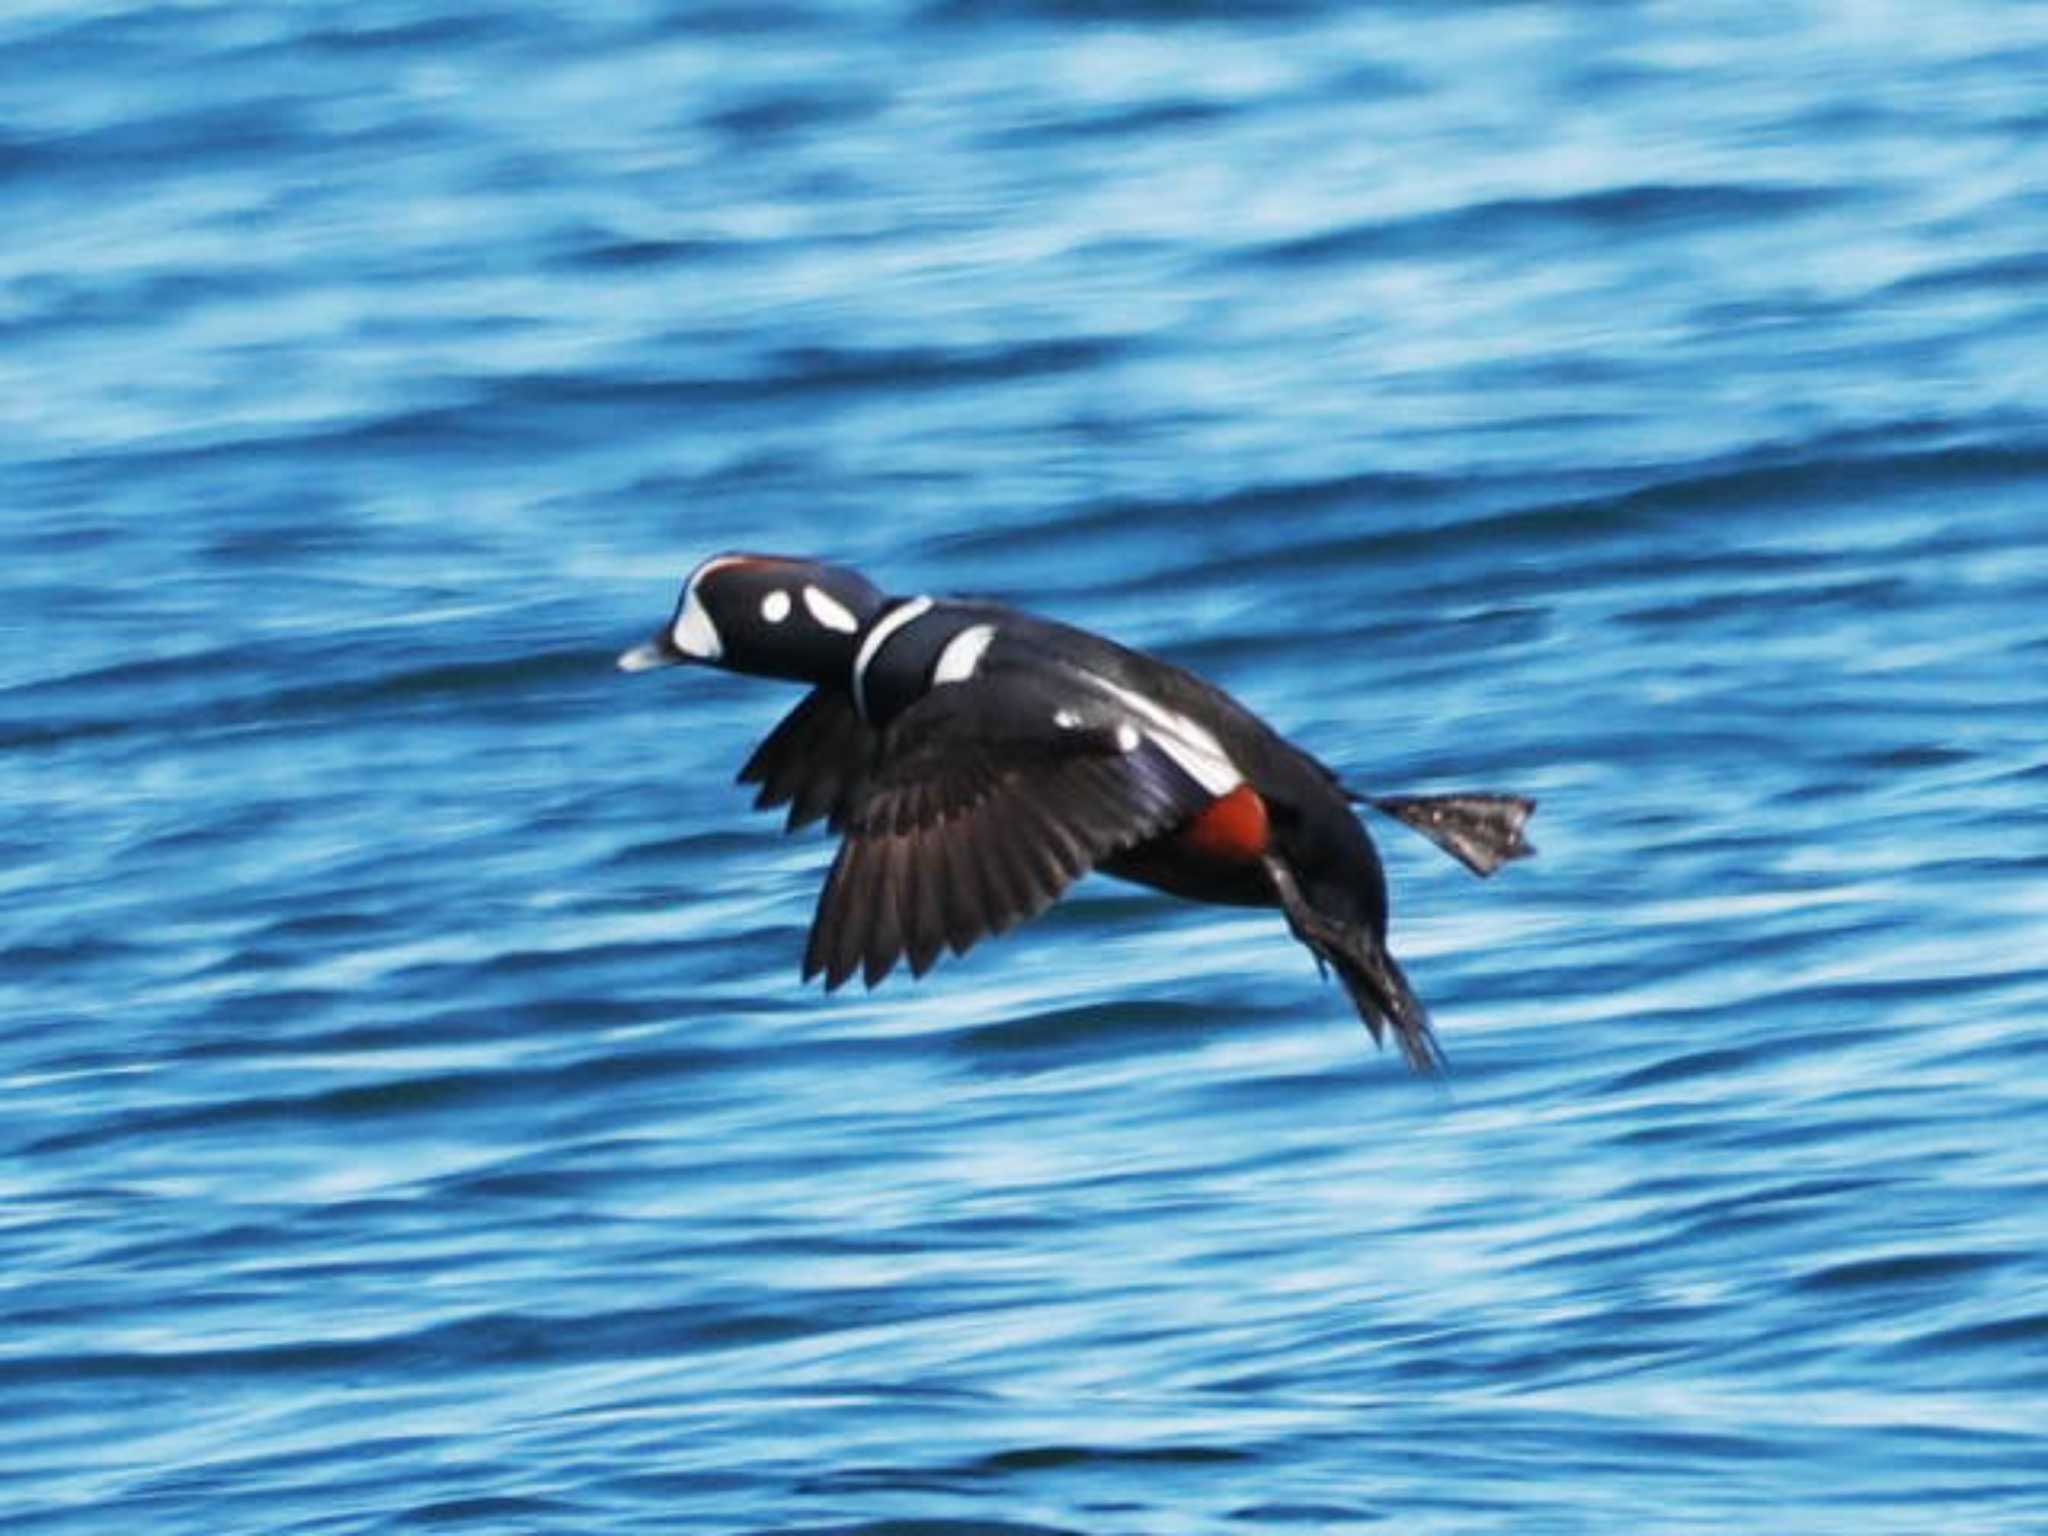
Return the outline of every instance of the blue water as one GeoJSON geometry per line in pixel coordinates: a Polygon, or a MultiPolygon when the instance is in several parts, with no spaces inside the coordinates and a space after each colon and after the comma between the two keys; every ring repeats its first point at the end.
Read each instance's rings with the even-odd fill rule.
{"type": "Polygon", "coordinates": [[[752,1532],[2038,1532],[2048,1526],[2048,12],[1992,0],[1834,7],[842,0],[539,7],[430,1],[35,4],[0,27],[0,1516],[19,1533],[752,1532]],[[1447,1094],[1378,1053],[1278,919],[1088,880],[1046,918],[925,978],[824,997],[795,974],[828,843],[783,836],[729,780],[793,692],[705,671],[622,678],[610,659],[664,616],[686,568],[726,546],[832,553],[896,589],[995,593],[1199,667],[1360,784],[1534,793],[1541,857],[1481,885],[1399,828],[1383,828],[1402,954],[1453,1060],[1447,1094]]]}

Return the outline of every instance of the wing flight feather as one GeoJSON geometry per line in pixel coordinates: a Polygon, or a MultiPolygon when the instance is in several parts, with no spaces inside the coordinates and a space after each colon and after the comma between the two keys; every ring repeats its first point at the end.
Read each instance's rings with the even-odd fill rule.
{"type": "Polygon", "coordinates": [[[844,836],[818,904],[804,959],[804,977],[822,974],[830,990],[859,972],[871,987],[903,959],[920,975],[948,948],[956,954],[1045,910],[1065,888],[1101,861],[1196,814],[1214,798],[1144,736],[1113,716],[1084,720],[1050,687],[1018,686],[998,690],[979,681],[938,687],[878,732],[823,690],[811,694],[760,747],[741,778],[761,785],[760,805],[790,804],[792,827],[823,816],[844,836]],[[838,748],[855,757],[832,765],[812,755],[838,748]]]}

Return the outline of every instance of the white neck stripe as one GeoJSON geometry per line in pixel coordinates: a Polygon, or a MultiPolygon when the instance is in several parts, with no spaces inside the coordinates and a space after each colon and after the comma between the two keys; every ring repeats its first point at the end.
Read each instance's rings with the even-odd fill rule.
{"type": "Polygon", "coordinates": [[[930,597],[920,596],[905,602],[884,616],[871,626],[854,659],[851,675],[852,690],[857,710],[864,721],[869,714],[864,691],[865,674],[872,661],[888,638],[898,630],[920,618],[934,606],[930,597]]]}

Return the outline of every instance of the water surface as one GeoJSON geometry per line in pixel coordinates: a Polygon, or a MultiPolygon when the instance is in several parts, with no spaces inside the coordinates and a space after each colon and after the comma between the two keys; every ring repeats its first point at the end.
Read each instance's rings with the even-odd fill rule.
{"type": "Polygon", "coordinates": [[[1985,3],[1683,19],[1643,5],[637,4],[553,17],[522,6],[17,5],[0,24],[0,788],[0,1507],[21,1533],[403,1532],[2035,1531],[2048,1521],[2048,210],[2040,198],[2048,28],[2032,8],[1985,3]],[[1197,666],[1362,785],[1534,793],[1541,858],[1483,886],[1394,827],[1395,939],[1453,1058],[1448,1095],[1378,1055],[1278,919],[1088,881],[1044,920],[912,984],[820,997],[795,972],[828,845],[750,813],[729,778],[794,693],[708,672],[622,679],[610,659],[660,618],[695,559],[731,545],[832,553],[895,589],[994,593],[1197,666]]]}

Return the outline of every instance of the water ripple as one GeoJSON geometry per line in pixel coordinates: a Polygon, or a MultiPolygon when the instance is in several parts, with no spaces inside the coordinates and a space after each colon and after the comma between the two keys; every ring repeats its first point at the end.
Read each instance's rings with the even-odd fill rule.
{"type": "Polygon", "coordinates": [[[2041,202],[2016,166],[2042,134],[2039,28],[2013,6],[1859,16],[1670,19],[1631,8],[846,0],[551,13],[422,3],[271,8],[19,7],[0,22],[10,239],[0,246],[1,562],[0,1100],[1,1499],[25,1532],[493,1529],[910,1532],[1619,1529],[2040,1530],[2048,1328],[2041,658],[2048,653],[2041,202]],[[922,981],[824,995],[796,973],[831,840],[753,813],[732,774],[797,692],[698,669],[625,680],[610,659],[662,618],[691,562],[719,546],[803,549],[856,562],[894,590],[998,593],[1211,674],[1362,786],[1535,793],[1541,856],[1483,884],[1381,821],[1395,947],[1430,1005],[1454,1067],[1443,1091],[1402,1076],[1271,913],[1190,907],[1102,881],[922,981]]]}

